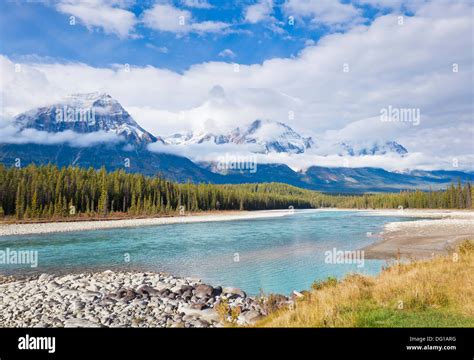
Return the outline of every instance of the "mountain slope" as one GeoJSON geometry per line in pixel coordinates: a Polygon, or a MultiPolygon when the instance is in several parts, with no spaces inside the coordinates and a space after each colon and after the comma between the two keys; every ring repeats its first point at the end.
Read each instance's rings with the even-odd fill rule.
{"type": "Polygon", "coordinates": [[[223,183],[223,175],[215,174],[200,167],[185,157],[161,153],[152,153],[144,149],[136,149],[129,151],[125,151],[122,146],[108,145],[93,146],[81,148],[64,145],[18,144],[0,144],[0,162],[8,166],[14,166],[18,158],[21,162],[21,166],[25,166],[31,163],[38,164],[56,164],[60,166],[74,166],[99,168],[104,167],[109,170],[123,169],[128,172],[140,173],[151,176],[160,175],[168,179],[180,182],[208,182],[223,183]]]}
{"type": "MultiPolygon", "coordinates": [[[[150,152],[147,145],[158,142],[163,143],[161,139],[149,133],[138,125],[135,121],[117,101],[107,94],[92,93],[74,95],[60,103],[31,110],[16,117],[15,123],[19,131],[16,136],[21,139],[24,131],[29,132],[30,137],[23,141],[8,142],[5,136],[0,138],[0,162],[9,166],[18,165],[25,166],[30,163],[41,164],[53,163],[62,166],[75,166],[99,168],[103,166],[109,170],[122,169],[147,175],[159,175],[178,182],[245,183],[280,182],[304,188],[329,192],[357,193],[371,191],[397,191],[401,189],[439,189],[459,179],[463,182],[474,180],[473,174],[459,171],[427,171],[415,170],[402,173],[388,171],[376,168],[332,168],[313,166],[304,171],[296,172],[286,165],[258,163],[255,172],[234,170],[227,171],[225,175],[216,173],[213,164],[197,164],[185,157],[164,153],[150,152]],[[104,141],[90,145],[65,141],[41,142],[49,136],[58,136],[69,132],[74,139],[92,135],[111,134],[120,138],[118,142],[104,141]]],[[[314,145],[311,139],[302,137],[284,124],[257,120],[248,127],[242,130],[238,128],[224,136],[208,134],[186,134],[173,137],[175,143],[184,144],[211,142],[218,144],[233,143],[231,144],[256,145],[263,152],[286,152],[299,154],[314,145]]],[[[395,142],[387,145],[397,151],[403,152],[395,142]]],[[[370,153],[375,153],[384,148],[381,144],[370,153]]],[[[171,138],[166,138],[168,145],[171,138]]]]}
{"type": "Polygon", "coordinates": [[[279,122],[256,120],[247,127],[242,129],[238,127],[227,134],[199,133],[178,133],[164,139],[165,143],[172,145],[180,145],[201,144],[210,142],[219,145],[226,144],[249,145],[254,145],[255,152],[266,153],[270,152],[283,153],[302,153],[315,144],[310,137],[303,137],[286,124],[279,122]]]}
{"type": "Polygon", "coordinates": [[[357,144],[355,143],[343,142],[339,144],[340,150],[337,152],[341,155],[357,156],[376,155],[383,155],[387,154],[392,153],[400,155],[404,155],[408,153],[407,149],[403,146],[395,141],[374,141],[370,143],[361,143],[357,144]]]}
{"type": "Polygon", "coordinates": [[[162,140],[157,138],[142,128],[120,104],[117,100],[113,99],[110,95],[96,92],[97,93],[77,94],[71,95],[59,103],[48,106],[35,109],[19,115],[15,119],[17,126],[22,130],[27,128],[36,130],[56,133],[69,130],[82,134],[92,133],[99,131],[103,131],[107,133],[112,133],[125,139],[127,143],[141,146],[158,141],[162,142],[162,140]]]}
{"type": "Polygon", "coordinates": [[[18,136],[22,137],[22,131],[39,131],[35,134],[55,136],[69,132],[76,138],[97,134],[110,134],[118,136],[121,141],[105,141],[88,146],[72,145],[68,142],[54,143],[40,143],[33,138],[31,142],[23,143],[0,143],[0,162],[10,166],[20,161],[21,166],[25,166],[30,163],[41,164],[53,163],[62,166],[75,166],[99,168],[103,166],[109,170],[119,169],[151,175],[160,174],[174,181],[208,181],[219,182],[221,175],[213,173],[196,165],[187,158],[169,154],[154,153],[147,150],[149,144],[163,141],[142,128],[138,124],[118,102],[109,95],[98,93],[72,95],[60,103],[38,108],[19,115],[15,119],[15,125],[19,129],[18,136]]]}
{"type": "Polygon", "coordinates": [[[285,123],[266,120],[256,120],[247,127],[242,128],[238,127],[229,133],[225,134],[220,134],[200,132],[196,133],[191,132],[183,133],[178,133],[164,138],[165,144],[172,145],[191,145],[212,143],[218,145],[231,144],[240,145],[242,149],[256,153],[279,153],[302,154],[308,151],[308,149],[317,149],[316,152],[320,155],[328,155],[337,154],[343,156],[361,156],[374,155],[397,154],[402,156],[408,153],[406,148],[394,140],[379,140],[355,142],[351,141],[342,141],[326,144],[324,145],[324,149],[318,149],[314,141],[311,137],[304,137],[295,131],[285,123]]]}

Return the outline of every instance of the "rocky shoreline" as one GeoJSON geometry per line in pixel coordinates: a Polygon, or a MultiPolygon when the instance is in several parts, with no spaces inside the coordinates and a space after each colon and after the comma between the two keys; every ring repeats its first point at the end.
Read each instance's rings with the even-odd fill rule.
{"type": "Polygon", "coordinates": [[[24,279],[2,278],[0,282],[0,327],[194,327],[220,327],[230,324],[245,326],[250,326],[274,308],[293,306],[295,300],[278,294],[267,297],[250,297],[241,289],[229,287],[215,287],[202,283],[200,279],[175,277],[165,273],[125,272],[108,271],[85,274],[71,274],[60,276],[45,274],[24,279]]]}
{"type": "MultiPolygon", "coordinates": [[[[424,212],[425,217],[430,218],[421,220],[397,222],[392,222],[385,225],[382,234],[382,241],[371,244],[362,249],[365,253],[365,257],[369,259],[395,259],[399,257],[410,260],[424,259],[428,259],[434,256],[446,256],[451,252],[462,242],[466,240],[470,240],[474,238],[474,211],[435,211],[433,210],[424,212]]],[[[413,210],[411,211],[400,211],[401,216],[406,216],[417,217],[418,211],[413,210]]]]}

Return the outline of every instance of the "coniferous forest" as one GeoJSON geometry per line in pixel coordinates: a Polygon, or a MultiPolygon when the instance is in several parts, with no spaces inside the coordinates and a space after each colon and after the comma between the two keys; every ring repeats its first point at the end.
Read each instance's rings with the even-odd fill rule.
{"type": "Polygon", "coordinates": [[[139,216],[160,215],[218,210],[261,210],[270,209],[338,207],[343,208],[420,208],[455,208],[459,209],[472,208],[473,196],[470,184],[453,184],[442,191],[402,191],[398,193],[386,193],[355,195],[330,195],[278,183],[243,184],[235,185],[197,184],[188,183],[182,184],[171,182],[159,177],[147,177],[143,175],[127,173],[122,170],[107,173],[105,169],[98,170],[75,167],[59,168],[53,165],[43,166],[30,165],[24,168],[10,168],[0,165],[0,216],[14,217],[18,219],[48,219],[79,216],[104,217],[119,214],[130,216],[139,216]]]}

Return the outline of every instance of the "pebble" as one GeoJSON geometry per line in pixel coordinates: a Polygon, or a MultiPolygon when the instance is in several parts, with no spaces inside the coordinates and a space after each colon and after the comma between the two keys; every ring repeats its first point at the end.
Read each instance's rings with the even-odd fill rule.
{"type": "MultiPolygon", "coordinates": [[[[124,272],[108,271],[85,274],[73,274],[57,276],[46,274],[18,281],[12,277],[0,283],[0,327],[188,327],[221,327],[226,325],[214,307],[224,301],[231,308],[239,307],[241,312],[237,319],[237,324],[247,326],[253,324],[265,315],[264,301],[250,297],[242,290],[234,287],[214,287],[194,278],[181,278],[162,273],[124,272]]],[[[285,307],[292,300],[281,295],[285,307]]]]}

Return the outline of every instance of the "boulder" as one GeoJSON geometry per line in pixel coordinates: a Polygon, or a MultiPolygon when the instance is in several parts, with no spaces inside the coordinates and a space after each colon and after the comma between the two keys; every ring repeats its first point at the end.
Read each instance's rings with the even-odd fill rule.
{"type": "Polygon", "coordinates": [[[239,288],[231,287],[225,287],[222,289],[222,293],[226,294],[229,297],[236,296],[245,298],[246,297],[246,293],[240,289],[239,288]]]}
{"type": "Polygon", "coordinates": [[[207,306],[205,303],[199,302],[200,303],[195,303],[190,305],[190,308],[193,309],[199,310],[203,310],[208,307],[207,306]]]}
{"type": "Polygon", "coordinates": [[[171,292],[176,294],[181,295],[183,291],[182,292],[182,287],[178,285],[175,286],[170,289],[171,292]]]}
{"type": "Polygon", "coordinates": [[[215,297],[221,295],[223,291],[222,287],[220,286],[218,286],[213,289],[212,297],[213,296],[215,297]]]}
{"type": "Polygon", "coordinates": [[[302,293],[295,290],[294,289],[293,294],[294,296],[298,298],[303,298],[304,296],[302,293]]]}
{"type": "Polygon", "coordinates": [[[152,296],[159,295],[160,293],[160,291],[148,285],[145,284],[140,286],[137,289],[137,293],[141,295],[148,296],[152,296]]]}
{"type": "Polygon", "coordinates": [[[184,292],[183,293],[181,296],[183,299],[187,301],[191,299],[192,295],[192,291],[190,290],[188,290],[184,292]]]}
{"type": "Polygon", "coordinates": [[[189,306],[185,305],[181,305],[178,309],[178,312],[187,315],[191,316],[195,316],[206,321],[210,323],[213,322],[217,322],[219,321],[219,317],[217,313],[214,309],[210,309],[199,310],[193,309],[189,306]]]}
{"type": "Polygon", "coordinates": [[[65,321],[64,326],[64,327],[69,328],[94,328],[103,327],[103,326],[97,323],[88,320],[75,318],[70,318],[65,321]]]}
{"type": "Polygon", "coordinates": [[[166,297],[171,293],[170,289],[166,288],[162,290],[161,290],[159,294],[161,295],[159,296],[166,297]]]}
{"type": "Polygon", "coordinates": [[[238,317],[237,319],[237,323],[241,325],[251,325],[255,323],[257,321],[262,318],[262,315],[257,311],[253,310],[249,310],[249,311],[242,312],[238,317]]]}
{"type": "Polygon", "coordinates": [[[212,296],[214,290],[212,286],[203,284],[199,284],[201,285],[196,286],[194,295],[198,298],[208,298],[212,296]]]}
{"type": "Polygon", "coordinates": [[[136,298],[137,296],[137,294],[134,290],[128,289],[124,297],[120,299],[124,302],[129,302],[136,298]]]}
{"type": "Polygon", "coordinates": [[[181,288],[182,293],[189,292],[187,291],[192,292],[194,290],[193,286],[187,285],[182,285],[181,288]]]}

